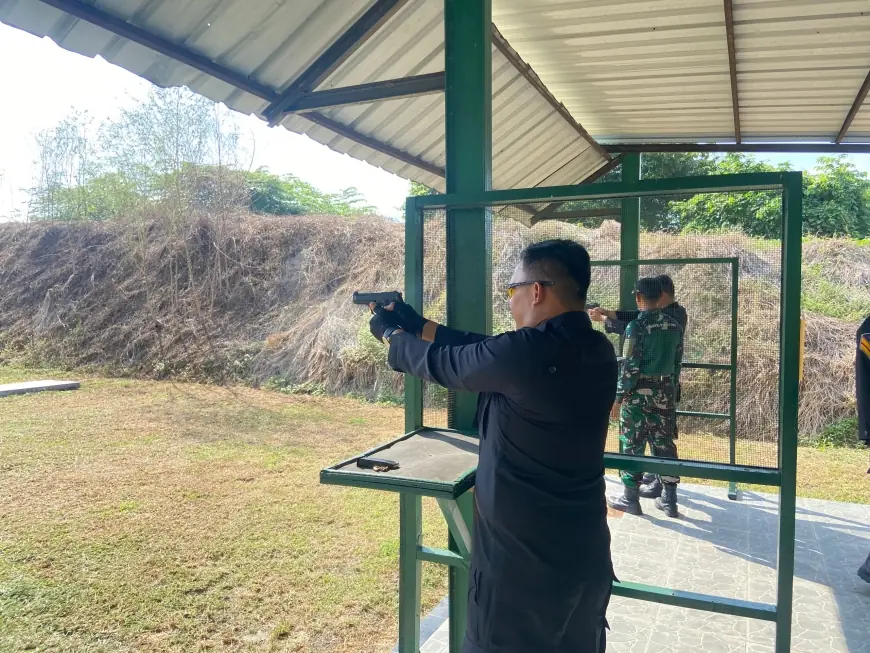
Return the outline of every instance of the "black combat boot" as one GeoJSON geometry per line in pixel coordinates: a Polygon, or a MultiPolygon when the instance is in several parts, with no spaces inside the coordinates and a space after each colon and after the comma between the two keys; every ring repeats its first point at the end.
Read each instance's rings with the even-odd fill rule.
{"type": "Polygon", "coordinates": [[[658,509],[664,511],[667,516],[674,518],[679,516],[677,505],[677,487],[675,483],[664,483],[662,496],[656,499],[655,504],[658,509]]]}
{"type": "Polygon", "coordinates": [[[615,510],[638,516],[643,514],[639,500],[638,488],[630,488],[626,486],[622,497],[608,497],[607,502],[608,506],[615,510]]]}
{"type": "Polygon", "coordinates": [[[646,474],[644,477],[644,484],[639,487],[639,495],[644,498],[659,498],[662,494],[663,488],[663,484],[658,476],[653,475],[651,481],[646,482],[646,474]]]}
{"type": "Polygon", "coordinates": [[[659,477],[655,474],[651,473],[644,473],[642,480],[642,484],[647,485],[652,483],[659,477]]]}
{"type": "Polygon", "coordinates": [[[866,582],[870,583],[870,554],[867,559],[857,573],[860,578],[866,582]]]}

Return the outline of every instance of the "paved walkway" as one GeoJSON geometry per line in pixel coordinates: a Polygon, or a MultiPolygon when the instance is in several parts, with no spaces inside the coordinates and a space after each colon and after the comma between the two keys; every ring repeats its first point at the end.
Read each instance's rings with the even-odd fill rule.
{"type": "MultiPolygon", "coordinates": [[[[777,496],[743,491],[739,502],[728,501],[725,489],[683,484],[680,491],[681,520],[669,520],[644,499],[645,517],[620,516],[610,518],[616,571],[618,578],[685,590],[775,604],[777,496]]],[[[870,551],[870,506],[816,500],[798,499],[795,586],[792,651],[818,653],[870,653],[870,585],[857,578],[856,571],[870,551]]],[[[774,624],[614,597],[607,615],[611,625],[607,653],[774,653],[774,624]]],[[[447,629],[443,605],[426,623],[428,632],[441,622],[421,648],[421,653],[447,653],[447,629]]],[[[608,492],[618,492],[617,481],[608,477],[608,492]]]]}

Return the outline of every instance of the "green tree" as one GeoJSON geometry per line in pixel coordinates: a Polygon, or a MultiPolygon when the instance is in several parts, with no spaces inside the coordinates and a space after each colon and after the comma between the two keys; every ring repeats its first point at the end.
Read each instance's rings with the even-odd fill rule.
{"type": "Polygon", "coordinates": [[[35,138],[37,150],[35,185],[29,189],[30,200],[28,210],[28,219],[69,221],[88,220],[87,209],[91,200],[91,183],[100,173],[101,167],[97,150],[94,145],[94,128],[92,119],[86,113],[74,110],[71,114],[62,120],[54,127],[40,131],[35,138]]]}
{"type": "Polygon", "coordinates": [[[409,189],[408,196],[421,196],[437,194],[435,190],[415,181],[409,181],[409,189]]]}
{"type": "Polygon", "coordinates": [[[59,215],[68,217],[59,219],[75,220],[103,221],[129,214],[143,203],[143,199],[137,191],[134,182],[120,173],[114,172],[106,172],[78,186],[62,187],[55,190],[53,199],[59,215]]]}
{"type": "Polygon", "coordinates": [[[249,195],[249,207],[252,212],[279,215],[313,214],[318,213],[340,215],[349,217],[374,214],[376,210],[374,206],[368,205],[359,190],[353,187],[347,188],[336,194],[323,193],[310,184],[292,175],[277,176],[264,169],[259,170],[245,174],[245,181],[249,195]]]}
{"type": "MultiPolygon", "coordinates": [[[[657,179],[708,175],[714,173],[717,161],[714,156],[704,153],[653,153],[641,156],[641,177],[645,179],[657,179]]],[[[641,198],[641,227],[650,231],[679,231],[681,227],[678,214],[670,209],[675,197],[657,196],[641,198]]]]}
{"type": "Polygon", "coordinates": [[[866,238],[870,233],[870,182],[866,173],[857,169],[844,155],[819,158],[814,173],[805,175],[804,182],[804,233],[822,236],[847,236],[857,238],[866,238]]]}
{"type": "MultiPolygon", "coordinates": [[[[724,230],[739,230],[751,236],[766,238],[778,238],[780,234],[781,204],[779,195],[772,192],[745,192],[697,194],[689,198],[670,202],[668,207],[671,221],[675,228],[695,232],[712,232],[724,230]]],[[[773,166],[745,154],[728,154],[714,161],[712,171],[716,174],[771,172],[788,168],[789,163],[773,166]]]]}

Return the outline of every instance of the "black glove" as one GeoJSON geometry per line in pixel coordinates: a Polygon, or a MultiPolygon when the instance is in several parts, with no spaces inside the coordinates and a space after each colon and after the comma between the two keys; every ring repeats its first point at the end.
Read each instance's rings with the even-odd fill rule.
{"type": "Polygon", "coordinates": [[[403,330],[416,335],[420,335],[427,320],[416,312],[410,305],[402,301],[395,302],[392,312],[398,316],[398,322],[403,330]]]}
{"type": "Polygon", "coordinates": [[[399,321],[395,311],[389,311],[379,306],[374,309],[374,314],[370,321],[370,331],[375,338],[380,341],[390,337],[396,330],[403,328],[399,321]]]}

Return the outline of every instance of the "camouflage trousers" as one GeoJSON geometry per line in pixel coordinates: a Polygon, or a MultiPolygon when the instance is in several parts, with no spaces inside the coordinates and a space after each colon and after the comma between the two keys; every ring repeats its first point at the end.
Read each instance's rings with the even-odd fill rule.
{"type": "MultiPolygon", "coordinates": [[[[665,382],[642,384],[624,397],[619,419],[621,449],[624,454],[643,456],[648,444],[652,456],[677,459],[676,434],[676,414],[675,391],[672,384],[665,382]]],[[[635,488],[640,485],[643,473],[621,471],[621,478],[626,487],[635,488]]],[[[678,483],[680,479],[675,476],[661,476],[663,483],[678,483]]]]}

